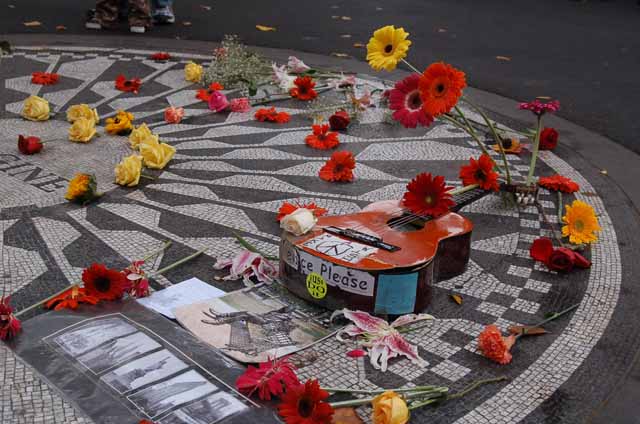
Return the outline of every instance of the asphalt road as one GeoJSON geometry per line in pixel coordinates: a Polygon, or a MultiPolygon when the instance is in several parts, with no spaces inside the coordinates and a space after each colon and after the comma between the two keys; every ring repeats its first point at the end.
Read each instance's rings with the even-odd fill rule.
{"type": "MultiPolygon", "coordinates": [[[[525,100],[541,95],[557,98],[562,102],[561,116],[623,144],[639,153],[640,120],[636,116],[640,94],[640,7],[635,0],[601,1],[538,0],[534,1],[482,0],[404,0],[384,1],[342,0],[318,1],[176,0],[177,23],[172,26],[154,28],[149,34],[158,37],[219,41],[226,34],[238,34],[250,45],[286,48],[323,54],[344,53],[357,58],[364,58],[366,49],[354,47],[355,42],[365,44],[374,29],[385,24],[402,26],[411,33],[413,44],[409,58],[417,67],[424,67],[433,61],[444,60],[466,70],[470,85],[518,100],[525,100]],[[276,31],[263,33],[255,28],[256,23],[274,27],[276,31]]],[[[84,25],[85,12],[93,3],[74,0],[3,0],[0,9],[0,28],[7,33],[55,32],[58,25],[64,25],[66,34],[87,34],[84,25]],[[37,20],[41,25],[28,27],[22,23],[37,20]]]]}

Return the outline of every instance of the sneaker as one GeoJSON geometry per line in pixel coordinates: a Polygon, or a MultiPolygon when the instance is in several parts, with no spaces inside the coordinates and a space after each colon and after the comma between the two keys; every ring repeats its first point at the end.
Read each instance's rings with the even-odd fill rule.
{"type": "Polygon", "coordinates": [[[153,13],[153,17],[154,23],[163,24],[173,24],[175,21],[175,16],[171,6],[166,6],[164,7],[160,7],[155,9],[153,13]]]}
{"type": "Polygon", "coordinates": [[[144,26],[130,26],[130,32],[134,33],[143,34],[146,32],[146,27],[144,26]]]}
{"type": "Polygon", "coordinates": [[[85,28],[95,30],[101,30],[102,26],[99,20],[98,20],[94,17],[92,17],[85,22],[85,28]]]}

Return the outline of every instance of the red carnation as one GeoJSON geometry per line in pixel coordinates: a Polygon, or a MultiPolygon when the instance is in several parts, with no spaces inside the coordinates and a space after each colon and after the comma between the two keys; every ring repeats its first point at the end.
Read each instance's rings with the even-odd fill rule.
{"type": "Polygon", "coordinates": [[[27,155],[31,155],[37,153],[41,151],[43,147],[43,143],[41,142],[40,138],[33,136],[24,137],[23,135],[19,135],[18,142],[18,148],[21,153],[27,155]]]}
{"type": "Polygon", "coordinates": [[[339,110],[329,117],[329,122],[331,130],[336,131],[343,130],[347,128],[351,121],[349,113],[344,110],[339,110]]]}
{"type": "Polygon", "coordinates": [[[573,193],[579,191],[580,188],[578,184],[569,178],[557,174],[552,176],[539,178],[538,183],[539,186],[546,188],[550,190],[559,191],[566,193],[573,193]]]}
{"type": "Polygon", "coordinates": [[[167,52],[158,52],[153,54],[152,54],[150,58],[155,61],[166,61],[170,59],[171,57],[169,53],[167,52]]]}
{"type": "Polygon", "coordinates": [[[290,115],[286,112],[277,112],[275,108],[276,107],[272,107],[268,109],[266,108],[262,108],[256,111],[255,116],[256,120],[263,122],[267,121],[271,122],[280,123],[287,123],[290,119],[290,115]]]}
{"type": "Polygon", "coordinates": [[[249,365],[246,371],[236,380],[236,389],[250,397],[257,390],[260,400],[271,400],[271,396],[281,396],[287,388],[301,384],[300,383],[295,373],[295,367],[286,357],[279,360],[272,360],[260,363],[258,368],[249,365]]]}
{"type": "Polygon", "coordinates": [[[55,73],[37,72],[33,72],[31,81],[33,84],[46,85],[52,85],[57,83],[59,79],[59,75],[55,73]]]}
{"type": "Polygon", "coordinates": [[[95,297],[101,300],[116,300],[121,298],[127,285],[127,280],[124,274],[114,269],[108,269],[102,264],[98,264],[94,263],[89,267],[83,270],[82,277],[84,284],[84,288],[87,295],[95,297]]]}
{"type": "Polygon", "coordinates": [[[510,352],[511,347],[514,345],[516,339],[514,334],[504,338],[496,325],[488,325],[480,334],[478,340],[478,347],[482,352],[484,356],[500,364],[504,365],[510,363],[512,359],[512,356],[510,352]]]}
{"type": "Polygon", "coordinates": [[[558,143],[559,134],[558,131],[552,128],[545,127],[542,131],[540,135],[540,139],[539,150],[554,150],[558,143]]]}

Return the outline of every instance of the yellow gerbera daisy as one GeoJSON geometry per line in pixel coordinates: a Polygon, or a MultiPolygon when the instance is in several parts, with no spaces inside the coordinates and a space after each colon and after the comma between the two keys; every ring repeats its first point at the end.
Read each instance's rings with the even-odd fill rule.
{"type": "Polygon", "coordinates": [[[563,236],[568,236],[571,243],[578,244],[595,242],[598,238],[595,232],[600,231],[601,227],[599,225],[598,220],[592,207],[586,203],[579,200],[574,200],[571,205],[566,205],[566,214],[561,218],[565,224],[562,228],[562,232],[563,236]]]}
{"type": "Polygon", "coordinates": [[[381,28],[375,31],[367,46],[367,60],[372,68],[377,71],[384,69],[388,71],[393,71],[396,67],[398,62],[405,57],[412,42],[406,38],[410,35],[402,28],[396,29],[394,26],[390,25],[381,28]]]}

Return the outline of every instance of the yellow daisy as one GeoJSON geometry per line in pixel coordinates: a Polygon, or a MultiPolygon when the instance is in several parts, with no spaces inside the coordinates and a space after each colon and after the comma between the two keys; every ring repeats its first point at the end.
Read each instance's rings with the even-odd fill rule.
{"type": "Polygon", "coordinates": [[[579,200],[574,200],[571,205],[566,205],[566,214],[562,218],[564,225],[561,230],[564,237],[568,236],[571,243],[577,244],[590,243],[597,241],[598,237],[595,233],[601,230],[593,208],[586,203],[579,200]]]}
{"type": "Polygon", "coordinates": [[[410,35],[402,28],[396,28],[390,25],[381,28],[375,31],[367,46],[367,60],[372,68],[377,71],[384,69],[388,71],[393,71],[396,67],[398,62],[406,56],[412,41],[406,39],[410,35]]]}

